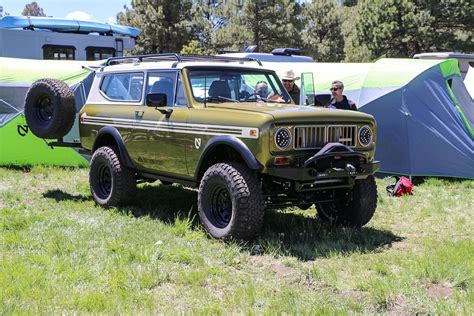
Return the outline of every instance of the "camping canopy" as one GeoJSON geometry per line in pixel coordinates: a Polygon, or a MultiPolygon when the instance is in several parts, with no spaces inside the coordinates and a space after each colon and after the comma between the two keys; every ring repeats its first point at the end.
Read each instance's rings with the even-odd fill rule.
{"type": "Polygon", "coordinates": [[[314,77],[316,94],[328,94],[333,80],[341,80],[345,86],[344,94],[355,101],[360,111],[373,115],[377,121],[377,140],[376,159],[381,161],[381,172],[386,173],[419,176],[441,176],[474,178],[474,107],[472,99],[467,91],[460,75],[457,60],[381,59],[374,63],[349,64],[343,63],[327,63],[299,64],[265,63],[264,65],[279,71],[284,71],[291,68],[297,73],[312,72],[314,77]]]}
{"type": "MultiPolygon", "coordinates": [[[[81,108],[84,103],[88,92],[91,79],[90,72],[82,68],[82,65],[96,65],[100,62],[71,61],[35,60],[11,58],[0,58],[0,165],[27,165],[42,164],[66,166],[74,166],[87,165],[87,161],[74,150],[70,148],[49,148],[43,140],[36,137],[28,130],[23,112],[26,93],[31,84],[38,79],[47,78],[60,79],[69,84],[75,93],[77,111],[81,108]]],[[[64,139],[71,140],[78,138],[78,129],[76,124],[64,139]]]]}

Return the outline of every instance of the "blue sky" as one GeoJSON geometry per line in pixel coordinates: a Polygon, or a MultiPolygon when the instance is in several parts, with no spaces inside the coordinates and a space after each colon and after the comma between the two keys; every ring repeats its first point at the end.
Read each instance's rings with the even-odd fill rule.
{"type": "MultiPolygon", "coordinates": [[[[115,17],[118,12],[122,10],[124,5],[131,6],[131,0],[69,0],[65,1],[53,0],[35,0],[41,8],[42,7],[46,15],[59,18],[73,18],[83,20],[89,20],[103,22],[115,23],[115,17]]],[[[20,15],[26,4],[30,3],[34,0],[29,1],[17,0],[0,0],[0,6],[3,6],[4,11],[12,15],[20,15]]]]}

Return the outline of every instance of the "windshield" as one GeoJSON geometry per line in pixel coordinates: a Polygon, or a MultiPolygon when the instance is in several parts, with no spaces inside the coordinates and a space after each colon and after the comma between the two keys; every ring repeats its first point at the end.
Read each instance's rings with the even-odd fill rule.
{"type": "Polygon", "coordinates": [[[197,68],[187,69],[188,76],[192,90],[193,98],[199,102],[267,102],[290,103],[290,98],[284,89],[277,76],[271,72],[231,68],[222,68],[218,70],[215,68],[209,69],[197,68]]]}

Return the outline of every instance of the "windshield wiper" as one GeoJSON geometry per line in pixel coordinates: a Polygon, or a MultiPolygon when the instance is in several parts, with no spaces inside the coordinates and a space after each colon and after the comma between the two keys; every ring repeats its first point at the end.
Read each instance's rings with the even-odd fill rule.
{"type": "Polygon", "coordinates": [[[239,102],[241,101],[237,100],[234,99],[221,96],[209,96],[205,98],[204,101],[209,102],[239,102]]]}

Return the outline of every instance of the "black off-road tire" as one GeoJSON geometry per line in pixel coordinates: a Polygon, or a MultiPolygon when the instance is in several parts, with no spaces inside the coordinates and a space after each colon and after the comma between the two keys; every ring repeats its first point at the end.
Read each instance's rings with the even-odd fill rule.
{"type": "Polygon", "coordinates": [[[257,176],[245,166],[237,163],[218,163],[210,167],[205,173],[201,181],[198,194],[198,208],[200,220],[208,234],[213,237],[227,240],[231,239],[238,240],[250,240],[256,237],[262,227],[264,212],[264,204],[260,185],[257,176]]]}
{"type": "Polygon", "coordinates": [[[352,192],[347,199],[341,199],[341,201],[328,203],[320,203],[316,204],[317,212],[320,219],[331,224],[353,227],[361,227],[368,223],[374,215],[377,205],[377,187],[373,176],[369,176],[368,178],[361,180],[357,180],[352,190],[352,192]]]}
{"type": "Polygon", "coordinates": [[[42,79],[33,83],[26,94],[25,105],[25,115],[27,124],[34,135],[41,138],[47,138],[52,139],[61,138],[67,134],[73,126],[75,119],[76,111],[74,94],[66,83],[60,80],[52,79],[42,79]]]}
{"type": "Polygon", "coordinates": [[[128,203],[133,196],[136,189],[136,175],[134,170],[123,165],[117,153],[117,148],[104,146],[96,150],[92,157],[90,165],[89,180],[92,196],[96,203],[106,208],[124,205],[128,203]]]}

